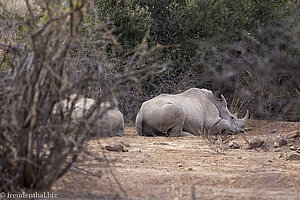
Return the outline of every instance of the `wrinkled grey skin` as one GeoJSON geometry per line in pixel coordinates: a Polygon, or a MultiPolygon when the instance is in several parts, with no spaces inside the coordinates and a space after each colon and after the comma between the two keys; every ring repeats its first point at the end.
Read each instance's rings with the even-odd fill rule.
{"type": "Polygon", "coordinates": [[[144,136],[176,136],[199,135],[199,131],[208,130],[212,131],[212,133],[219,133],[225,131],[227,131],[232,134],[243,133],[243,128],[249,116],[248,109],[244,119],[239,119],[228,110],[226,101],[223,95],[217,92],[213,93],[206,89],[192,88],[180,94],[173,95],[167,94],[162,94],[154,98],[143,103],[136,117],[136,128],[139,135],[144,136]]]}
{"type": "MultiPolygon", "coordinates": [[[[98,107],[100,114],[103,110],[108,109],[105,114],[98,119],[96,121],[98,127],[96,135],[98,134],[101,136],[122,136],[124,133],[124,122],[123,115],[120,111],[115,108],[111,108],[110,104],[107,102],[102,104],[98,107]]],[[[74,94],[69,96],[69,101],[66,99],[55,105],[53,110],[53,114],[57,114],[62,107],[62,110],[65,115],[69,112],[73,103],[74,108],[71,114],[71,118],[75,121],[80,118],[87,113],[90,108],[95,105],[95,100],[74,94]]],[[[90,117],[91,122],[97,117],[96,113],[90,117]]]]}

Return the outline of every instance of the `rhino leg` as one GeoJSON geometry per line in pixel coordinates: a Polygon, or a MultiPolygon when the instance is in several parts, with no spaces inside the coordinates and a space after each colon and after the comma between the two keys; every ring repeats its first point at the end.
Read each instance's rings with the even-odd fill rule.
{"type": "Polygon", "coordinates": [[[182,137],[187,136],[194,136],[194,135],[188,132],[182,131],[180,136],[184,136],[182,137]]]}
{"type": "Polygon", "coordinates": [[[178,137],[182,136],[182,131],[183,123],[181,124],[177,124],[173,127],[168,130],[167,132],[167,136],[172,137],[178,137]]]}
{"type": "Polygon", "coordinates": [[[224,131],[228,131],[230,128],[230,124],[227,120],[223,119],[222,119],[214,125],[211,130],[213,134],[217,134],[222,132],[224,131]]]}
{"type": "Polygon", "coordinates": [[[115,130],[110,131],[109,137],[110,135],[110,137],[123,136],[124,135],[124,131],[119,129],[115,130]]]}
{"type": "Polygon", "coordinates": [[[185,114],[182,110],[182,109],[174,105],[171,105],[169,106],[174,108],[169,110],[165,112],[168,113],[169,116],[173,116],[171,117],[175,119],[174,120],[170,120],[170,118],[168,119],[166,124],[169,123],[171,123],[167,126],[169,126],[166,131],[166,135],[170,137],[178,137],[183,136],[182,131],[184,124],[185,114]]]}

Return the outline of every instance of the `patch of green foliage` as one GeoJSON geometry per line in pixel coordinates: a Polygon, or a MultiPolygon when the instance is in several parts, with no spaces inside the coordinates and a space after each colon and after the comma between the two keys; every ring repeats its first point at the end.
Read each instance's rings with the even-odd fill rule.
{"type": "Polygon", "coordinates": [[[285,0],[246,0],[242,1],[238,0],[222,0],[218,1],[212,0],[164,0],[166,1],[154,0],[149,1],[143,0],[126,1],[116,0],[105,1],[103,0],[95,0],[95,5],[100,19],[104,21],[109,21],[113,23],[114,33],[119,36],[119,41],[125,51],[129,51],[135,46],[140,43],[148,29],[150,32],[150,41],[171,46],[160,59],[167,59],[172,61],[175,66],[181,67],[184,65],[188,66],[194,60],[197,53],[199,42],[207,40],[216,36],[227,35],[223,38],[227,41],[236,41],[240,40],[242,33],[247,32],[254,33],[260,30],[260,28],[283,18],[288,12],[287,5],[289,1],[285,0]]]}
{"type": "Polygon", "coordinates": [[[152,22],[152,17],[151,19],[150,13],[147,6],[143,7],[139,4],[137,0],[131,1],[133,0],[114,0],[110,1],[102,0],[95,0],[95,6],[99,17],[101,21],[105,22],[109,22],[113,24],[112,30],[114,30],[114,34],[119,37],[119,41],[123,48],[130,49],[134,48],[137,45],[142,41],[152,22]]]}

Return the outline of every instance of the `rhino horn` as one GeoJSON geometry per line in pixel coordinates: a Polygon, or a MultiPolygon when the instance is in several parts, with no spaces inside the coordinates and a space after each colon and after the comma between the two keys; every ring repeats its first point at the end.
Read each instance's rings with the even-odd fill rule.
{"type": "Polygon", "coordinates": [[[240,120],[243,124],[244,126],[249,117],[249,111],[247,110],[245,115],[244,118],[240,119],[240,120]]]}

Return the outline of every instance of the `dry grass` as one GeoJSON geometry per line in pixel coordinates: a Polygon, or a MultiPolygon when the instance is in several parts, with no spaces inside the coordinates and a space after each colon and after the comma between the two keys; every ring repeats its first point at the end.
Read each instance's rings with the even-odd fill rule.
{"type": "MultiPolygon", "coordinates": [[[[25,0],[0,0],[0,2],[7,11],[12,13],[15,14],[19,15],[23,17],[25,17],[28,12],[27,9],[25,0]]],[[[29,0],[29,2],[33,7],[35,10],[38,9],[38,6],[36,5],[34,0],[29,0]]]]}

